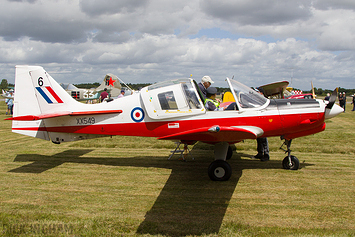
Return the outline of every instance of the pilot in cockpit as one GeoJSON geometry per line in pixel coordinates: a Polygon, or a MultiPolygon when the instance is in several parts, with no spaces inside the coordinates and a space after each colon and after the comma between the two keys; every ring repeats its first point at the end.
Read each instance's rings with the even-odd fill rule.
{"type": "Polygon", "coordinates": [[[221,102],[219,99],[216,99],[217,91],[218,90],[214,87],[211,87],[211,86],[206,89],[206,93],[205,106],[206,110],[211,111],[219,111],[224,109],[222,108],[219,107],[219,106],[221,102]]]}
{"type": "Polygon", "coordinates": [[[220,100],[216,98],[217,93],[217,89],[214,87],[210,87],[206,89],[207,95],[207,97],[204,102],[206,110],[209,111],[214,111],[233,110],[238,110],[236,103],[237,102],[227,103],[223,103],[222,105],[224,106],[221,106],[221,101],[220,100]]]}

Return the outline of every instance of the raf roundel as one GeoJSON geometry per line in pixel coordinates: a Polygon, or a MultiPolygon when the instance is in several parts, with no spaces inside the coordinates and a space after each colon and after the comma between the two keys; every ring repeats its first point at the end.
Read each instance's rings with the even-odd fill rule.
{"type": "Polygon", "coordinates": [[[133,121],[137,122],[141,122],[144,118],[144,110],[143,112],[142,108],[137,107],[133,109],[131,113],[131,117],[133,121]]]}

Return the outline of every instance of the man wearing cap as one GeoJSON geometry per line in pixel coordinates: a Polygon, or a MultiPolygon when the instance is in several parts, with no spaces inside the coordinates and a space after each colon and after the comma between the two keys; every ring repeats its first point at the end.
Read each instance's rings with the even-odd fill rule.
{"type": "Polygon", "coordinates": [[[206,99],[207,95],[207,91],[205,90],[210,87],[212,83],[214,83],[210,77],[208,76],[204,76],[201,80],[200,84],[199,82],[198,84],[199,88],[203,94],[204,95],[204,99],[206,99]]]}
{"type": "Polygon", "coordinates": [[[123,96],[124,98],[125,90],[121,90],[121,94],[119,94],[117,98],[122,98],[123,96]]]}
{"type": "MultiPolygon", "coordinates": [[[[14,107],[13,98],[13,90],[10,90],[9,93],[10,99],[9,97],[6,101],[5,99],[7,106],[7,111],[9,111],[9,115],[13,115],[13,105],[14,107]]],[[[8,112],[5,113],[8,114],[8,112]]]]}

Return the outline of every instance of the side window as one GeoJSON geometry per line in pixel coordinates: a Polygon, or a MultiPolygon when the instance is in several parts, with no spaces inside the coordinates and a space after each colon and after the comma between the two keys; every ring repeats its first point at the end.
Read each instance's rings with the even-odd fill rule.
{"type": "MultiPolygon", "coordinates": [[[[191,86],[191,84],[190,83],[190,88],[185,84],[183,84],[183,88],[187,101],[188,104],[190,109],[201,109],[201,106],[199,101],[195,93],[195,92],[191,86]]],[[[198,89],[198,86],[197,87],[198,89]]]]}
{"type": "Polygon", "coordinates": [[[158,94],[158,99],[162,110],[177,110],[178,108],[173,92],[174,91],[167,91],[169,92],[165,92],[158,94]]]}

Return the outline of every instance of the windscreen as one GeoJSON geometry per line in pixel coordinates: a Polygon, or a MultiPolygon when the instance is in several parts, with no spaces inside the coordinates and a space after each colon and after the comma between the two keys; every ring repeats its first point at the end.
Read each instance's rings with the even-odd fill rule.
{"type": "Polygon", "coordinates": [[[242,108],[256,108],[262,106],[266,103],[267,103],[267,99],[265,97],[249,87],[245,86],[245,85],[234,80],[230,80],[231,86],[234,91],[239,103],[242,108]]]}
{"type": "Polygon", "coordinates": [[[191,83],[183,83],[182,85],[186,100],[187,100],[187,104],[188,104],[190,109],[201,109],[202,107],[196,95],[196,91],[193,87],[191,83]]]}

